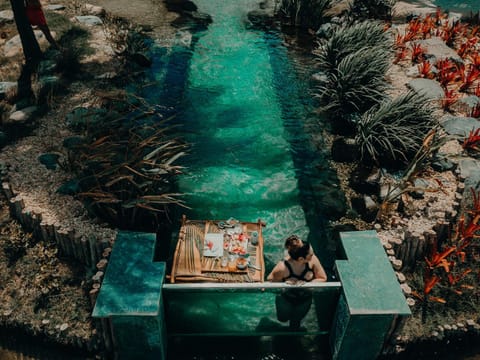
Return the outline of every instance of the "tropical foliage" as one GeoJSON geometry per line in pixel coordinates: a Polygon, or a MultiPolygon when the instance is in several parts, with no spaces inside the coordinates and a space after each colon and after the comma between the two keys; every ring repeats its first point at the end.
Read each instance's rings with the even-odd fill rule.
{"type": "Polygon", "coordinates": [[[381,166],[391,166],[392,164],[407,163],[412,160],[414,156],[422,146],[423,140],[435,124],[431,109],[428,100],[411,91],[391,100],[386,101],[364,113],[358,122],[356,140],[360,147],[362,160],[366,162],[373,162],[381,166]]]}
{"type": "Polygon", "coordinates": [[[333,33],[331,37],[324,41],[319,43],[318,49],[314,50],[319,70],[328,74],[336,71],[340,62],[348,55],[356,52],[363,48],[375,48],[382,49],[385,56],[389,54],[392,44],[389,36],[385,33],[383,25],[377,22],[365,21],[349,26],[339,28],[333,33]]]}
{"type": "Polygon", "coordinates": [[[144,107],[133,111],[123,106],[122,113],[112,111],[96,113],[84,112],[69,119],[69,124],[84,136],[84,140],[75,142],[70,147],[70,166],[78,171],[77,191],[76,195],[86,203],[88,209],[95,215],[120,228],[156,230],[157,226],[168,216],[169,206],[174,205],[185,206],[179,194],[175,192],[175,176],[182,171],[182,167],[174,164],[178,159],[186,154],[187,145],[174,135],[173,126],[168,124],[171,119],[164,119],[157,109],[144,107]]]}
{"type": "Polygon", "coordinates": [[[323,15],[324,11],[329,8],[332,0],[282,0],[279,9],[279,13],[284,19],[288,19],[291,25],[297,26],[306,29],[312,29],[316,30],[323,22],[324,24],[323,15]]]}
{"type": "Polygon", "coordinates": [[[351,7],[351,11],[354,18],[361,19],[372,19],[387,20],[391,20],[392,16],[392,10],[397,0],[353,0],[351,7]]]}
{"type": "Polygon", "coordinates": [[[384,76],[390,64],[391,45],[387,39],[383,29],[378,23],[366,22],[337,30],[330,38],[320,45],[315,53],[317,57],[319,69],[325,74],[325,80],[318,85],[317,95],[320,100],[320,110],[328,112],[331,118],[339,122],[354,113],[362,113],[381,101],[385,98],[385,92],[388,86],[384,76]]]}
{"type": "Polygon", "coordinates": [[[388,85],[384,78],[387,69],[389,65],[389,59],[385,55],[383,50],[377,47],[365,47],[344,57],[338,65],[336,71],[329,74],[328,81],[318,86],[318,95],[322,103],[321,110],[337,115],[343,116],[353,113],[362,113],[369,109],[380,101],[385,98],[385,91],[388,85]]]}

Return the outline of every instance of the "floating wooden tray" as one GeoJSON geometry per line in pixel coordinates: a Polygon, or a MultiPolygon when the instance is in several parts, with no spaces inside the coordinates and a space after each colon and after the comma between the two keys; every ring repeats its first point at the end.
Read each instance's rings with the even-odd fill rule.
{"type": "Polygon", "coordinates": [[[238,269],[237,267],[235,271],[231,271],[226,267],[222,267],[221,264],[221,259],[219,258],[212,258],[204,257],[202,260],[202,266],[201,271],[204,272],[209,272],[230,273],[234,274],[236,273],[240,274],[249,272],[248,271],[248,267],[242,270],[238,269]]]}

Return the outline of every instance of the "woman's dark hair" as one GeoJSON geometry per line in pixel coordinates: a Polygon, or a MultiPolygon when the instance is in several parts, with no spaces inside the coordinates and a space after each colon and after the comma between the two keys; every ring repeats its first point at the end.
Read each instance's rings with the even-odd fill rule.
{"type": "Polygon", "coordinates": [[[287,249],[288,253],[292,259],[296,260],[301,257],[305,259],[308,255],[310,250],[310,244],[307,242],[302,241],[297,235],[291,235],[286,239],[285,244],[285,248],[287,249]]]}

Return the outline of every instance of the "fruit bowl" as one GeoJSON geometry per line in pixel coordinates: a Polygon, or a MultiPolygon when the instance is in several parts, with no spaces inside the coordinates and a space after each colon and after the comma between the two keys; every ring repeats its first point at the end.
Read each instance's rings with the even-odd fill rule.
{"type": "Polygon", "coordinates": [[[239,257],[236,262],[236,265],[237,269],[242,270],[246,269],[248,265],[248,260],[246,258],[240,257],[239,257]]]}

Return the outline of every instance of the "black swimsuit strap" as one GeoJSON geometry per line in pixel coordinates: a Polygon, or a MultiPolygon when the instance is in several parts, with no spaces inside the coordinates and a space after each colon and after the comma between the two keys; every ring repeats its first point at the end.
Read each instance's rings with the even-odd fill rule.
{"type": "Polygon", "coordinates": [[[306,280],[305,277],[306,274],[310,271],[312,271],[309,266],[309,263],[306,263],[304,269],[300,275],[295,274],[293,271],[291,264],[286,260],[284,260],[284,263],[287,268],[289,271],[289,276],[286,278],[284,279],[288,279],[289,277],[293,277],[299,280],[306,280]]]}

